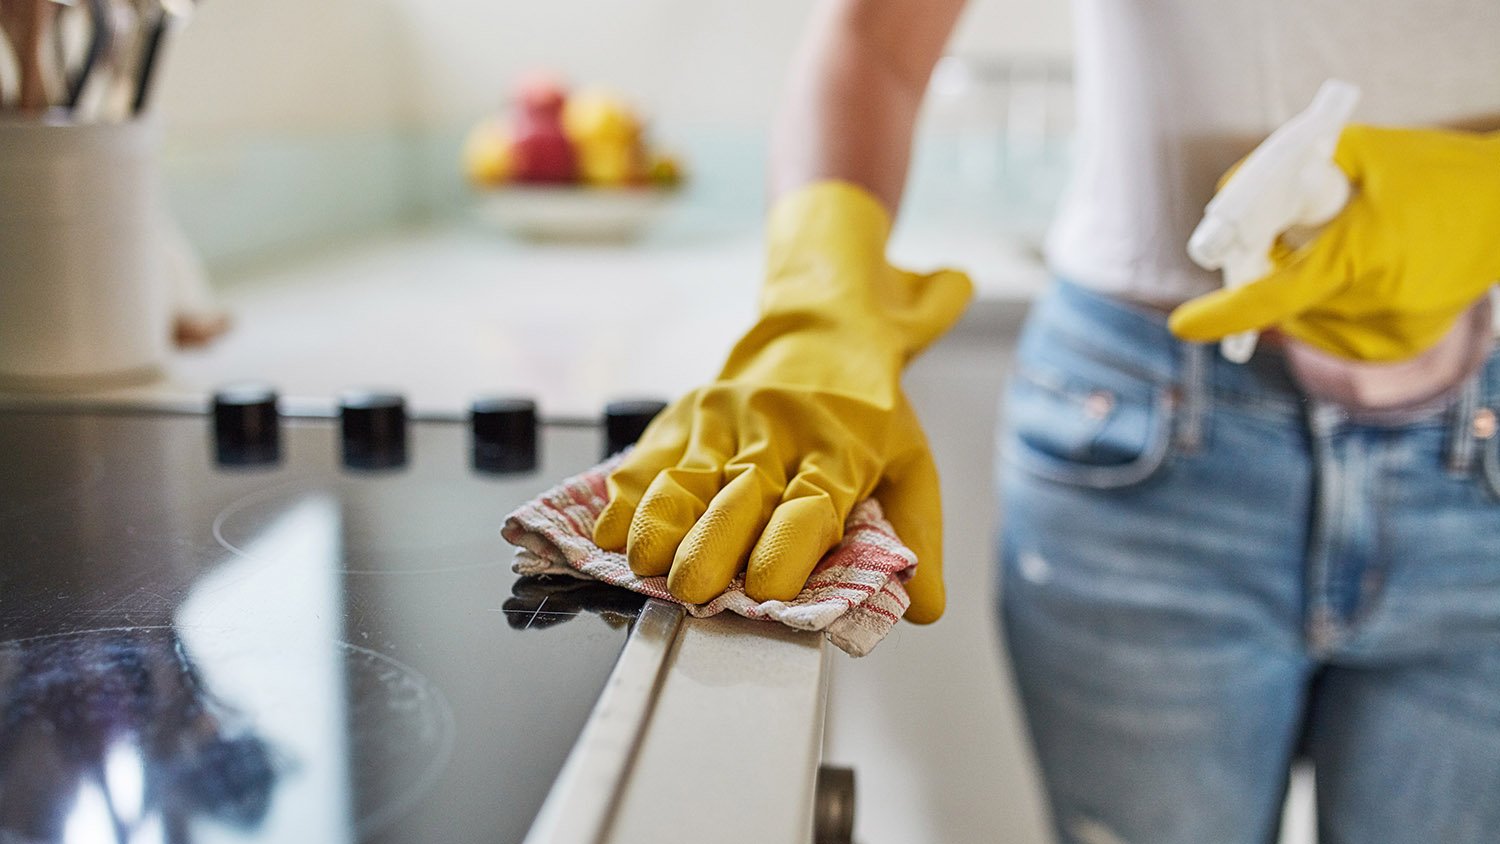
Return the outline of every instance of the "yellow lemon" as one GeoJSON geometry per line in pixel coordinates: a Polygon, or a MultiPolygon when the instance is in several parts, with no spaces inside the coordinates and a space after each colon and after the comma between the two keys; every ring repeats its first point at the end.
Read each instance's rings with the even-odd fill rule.
{"type": "Polygon", "coordinates": [[[581,145],[606,139],[634,141],[641,134],[641,122],[630,105],[618,96],[599,90],[584,90],[569,97],[564,105],[562,119],[565,132],[574,143],[581,145]]]}
{"type": "Polygon", "coordinates": [[[503,122],[494,117],[481,122],[472,129],[465,141],[462,157],[464,172],[473,184],[482,187],[493,187],[504,183],[510,178],[513,167],[513,158],[509,134],[503,122]]]}
{"type": "Polygon", "coordinates": [[[577,146],[579,168],[585,182],[592,185],[604,187],[617,187],[638,182],[642,172],[640,150],[633,141],[618,141],[610,139],[602,139],[577,146]]]}

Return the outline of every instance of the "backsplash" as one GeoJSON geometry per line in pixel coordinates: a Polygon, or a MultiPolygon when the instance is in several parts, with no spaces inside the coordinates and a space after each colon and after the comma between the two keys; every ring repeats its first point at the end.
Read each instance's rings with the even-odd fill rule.
{"type": "MultiPolygon", "coordinates": [[[[457,164],[465,126],[438,133],[359,131],[243,138],[205,148],[169,143],[163,153],[163,170],[173,211],[211,269],[220,275],[398,227],[464,220],[475,198],[457,164]]],[[[922,225],[983,231],[1035,240],[1040,236],[1062,185],[1067,158],[1068,139],[1059,137],[1045,146],[1008,150],[1002,139],[982,154],[974,137],[927,133],[917,144],[902,219],[922,225]]],[[[763,132],[698,130],[660,136],[687,161],[688,177],[678,206],[651,237],[664,240],[742,233],[760,226],[764,209],[767,151],[763,132]]]]}

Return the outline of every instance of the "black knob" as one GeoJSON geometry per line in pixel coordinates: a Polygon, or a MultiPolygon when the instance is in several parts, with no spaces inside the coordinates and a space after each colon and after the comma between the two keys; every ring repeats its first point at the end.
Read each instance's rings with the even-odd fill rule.
{"type": "Polygon", "coordinates": [[[346,467],[360,469],[383,469],[404,466],[407,458],[406,408],[404,399],[399,394],[375,391],[351,390],[340,395],[340,407],[343,461],[346,467]]]}
{"type": "Polygon", "coordinates": [[[824,765],[818,769],[815,785],[814,820],[814,844],[849,844],[853,839],[856,791],[854,769],[824,765]]]}
{"type": "Polygon", "coordinates": [[[472,456],[474,468],[481,471],[501,473],[524,472],[534,470],[537,465],[537,404],[531,399],[504,397],[481,397],[471,404],[472,456]]]}
{"type": "Polygon", "coordinates": [[[216,459],[220,464],[236,466],[274,464],[280,460],[278,397],[274,388],[260,383],[244,383],[226,386],[215,392],[213,399],[213,424],[216,459]]]}
{"type": "Polygon", "coordinates": [[[642,399],[617,401],[607,404],[605,411],[605,422],[606,436],[605,457],[610,456],[635,443],[655,416],[667,407],[667,403],[657,400],[642,399]]]}

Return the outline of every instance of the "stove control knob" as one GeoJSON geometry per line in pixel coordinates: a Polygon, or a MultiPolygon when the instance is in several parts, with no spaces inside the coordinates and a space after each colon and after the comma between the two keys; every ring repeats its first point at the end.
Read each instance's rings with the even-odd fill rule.
{"type": "Polygon", "coordinates": [[[343,462],[346,467],[358,469],[384,469],[404,466],[407,459],[407,418],[404,398],[400,394],[363,390],[352,390],[342,393],[339,401],[341,422],[343,462]]]}
{"type": "Polygon", "coordinates": [[[635,443],[655,416],[667,407],[667,403],[656,400],[623,400],[609,403],[605,410],[605,422],[606,438],[605,457],[612,455],[635,443]]]}
{"type": "Polygon", "coordinates": [[[537,406],[535,401],[523,398],[501,397],[481,397],[472,402],[470,416],[472,435],[472,456],[474,469],[487,472],[510,473],[533,471],[537,465],[537,406]]]}
{"type": "Polygon", "coordinates": [[[216,458],[221,465],[262,465],[278,463],[280,456],[278,397],[274,388],[259,382],[228,385],[215,392],[213,399],[213,427],[216,458]]]}
{"type": "Polygon", "coordinates": [[[855,773],[853,769],[824,765],[819,768],[816,778],[813,815],[815,832],[814,839],[819,844],[849,844],[853,838],[856,791],[855,786],[855,773]]]}

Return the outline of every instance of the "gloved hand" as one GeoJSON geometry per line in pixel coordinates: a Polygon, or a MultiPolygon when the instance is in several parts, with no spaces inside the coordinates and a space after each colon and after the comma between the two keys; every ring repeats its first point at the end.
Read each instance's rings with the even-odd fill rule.
{"type": "Polygon", "coordinates": [[[1247,330],[1273,327],[1295,339],[1341,357],[1370,362],[1391,362],[1411,358],[1437,344],[1463,314],[1500,278],[1500,135],[1349,125],[1342,134],[1335,157],[1355,188],[1347,207],[1308,244],[1295,250],[1279,244],[1272,254],[1274,272],[1241,288],[1220,290],[1185,303],[1171,314],[1169,327],[1180,338],[1201,343],[1247,330]]]}
{"type": "Polygon", "coordinates": [[[643,576],[667,575],[669,591],[680,599],[700,604],[721,594],[741,567],[746,571],[746,593],[758,600],[789,600],[799,593],[820,557],[841,539],[845,520],[855,503],[874,494],[902,540],[917,554],[918,566],[907,588],[912,600],[906,619],[930,623],[943,612],[939,481],[926,439],[899,385],[902,367],[957,320],[972,294],[968,277],[952,270],[924,276],[895,269],[884,258],[891,220],[875,198],[851,183],[819,182],[783,198],[769,219],[768,272],[756,325],[736,344],[718,379],[678,400],[653,421],[630,456],[608,479],[610,500],[593,530],[597,545],[625,552],[632,570],[643,576]]]}

